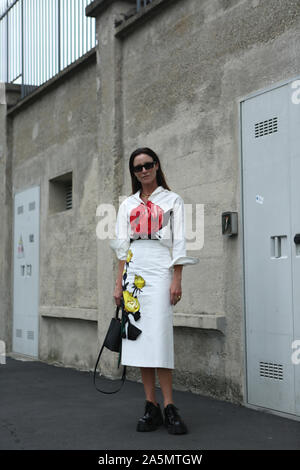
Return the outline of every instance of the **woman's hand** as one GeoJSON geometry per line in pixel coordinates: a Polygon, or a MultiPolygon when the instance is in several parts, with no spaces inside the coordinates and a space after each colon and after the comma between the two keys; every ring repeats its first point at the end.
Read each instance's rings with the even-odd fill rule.
{"type": "Polygon", "coordinates": [[[115,302],[117,306],[120,306],[123,295],[122,282],[123,272],[126,260],[119,260],[118,271],[117,279],[116,280],[114,293],[113,295],[115,302]]]}
{"type": "Polygon", "coordinates": [[[174,276],[170,287],[170,300],[171,304],[175,305],[180,299],[177,298],[180,297],[181,297],[182,293],[181,282],[181,278],[177,277],[174,276]]]}
{"type": "Polygon", "coordinates": [[[115,294],[113,294],[116,305],[119,306],[121,305],[121,301],[123,294],[122,284],[117,282],[116,283],[114,293],[115,294]]]}

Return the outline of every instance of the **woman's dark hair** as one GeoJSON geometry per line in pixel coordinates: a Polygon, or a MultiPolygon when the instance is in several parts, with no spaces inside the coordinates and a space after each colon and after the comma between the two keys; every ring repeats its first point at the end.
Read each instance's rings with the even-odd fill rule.
{"type": "Polygon", "coordinates": [[[129,162],[129,168],[131,176],[132,184],[132,194],[136,193],[138,190],[142,188],[141,182],[137,179],[134,173],[133,166],[134,158],[138,155],[142,154],[146,154],[150,156],[153,160],[159,164],[159,167],[157,171],[156,176],[158,186],[161,186],[168,190],[171,190],[167,184],[165,178],[164,174],[161,168],[161,164],[158,155],[151,149],[146,147],[144,148],[139,148],[132,152],[129,162]]]}

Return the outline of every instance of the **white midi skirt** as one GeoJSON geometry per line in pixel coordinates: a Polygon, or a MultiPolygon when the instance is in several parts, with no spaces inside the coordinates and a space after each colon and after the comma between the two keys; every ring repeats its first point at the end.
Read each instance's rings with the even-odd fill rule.
{"type": "Polygon", "coordinates": [[[128,331],[129,321],[125,325],[126,337],[122,338],[121,365],[145,367],[158,367],[174,369],[173,322],[173,306],[170,301],[170,287],[172,280],[173,268],[169,268],[171,261],[171,256],[169,248],[161,244],[159,240],[139,239],[131,242],[123,274],[123,286],[127,288],[123,290],[123,295],[126,311],[131,310],[128,316],[130,323],[142,331],[135,340],[128,339],[128,331]],[[135,321],[134,314],[138,309],[140,317],[135,321]]]}

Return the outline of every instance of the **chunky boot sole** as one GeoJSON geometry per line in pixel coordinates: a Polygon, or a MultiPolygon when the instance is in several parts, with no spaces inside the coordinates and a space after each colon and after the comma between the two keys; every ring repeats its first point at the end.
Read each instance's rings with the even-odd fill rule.
{"type": "Polygon", "coordinates": [[[163,424],[163,422],[153,423],[154,424],[139,422],[137,425],[137,431],[145,432],[152,431],[156,430],[159,426],[163,424]]]}
{"type": "Polygon", "coordinates": [[[165,426],[167,429],[168,433],[173,434],[184,434],[188,433],[187,428],[184,426],[179,427],[174,425],[169,425],[166,423],[165,422],[165,426]]]}
{"type": "Polygon", "coordinates": [[[167,429],[168,433],[173,434],[184,434],[188,433],[188,430],[186,425],[183,421],[178,413],[178,408],[173,404],[169,404],[164,409],[164,424],[167,429]]]}
{"type": "Polygon", "coordinates": [[[138,431],[145,432],[152,431],[156,430],[159,426],[163,425],[164,422],[162,414],[158,414],[157,416],[153,417],[152,422],[146,422],[142,420],[142,419],[138,421],[136,429],[138,431]]]}

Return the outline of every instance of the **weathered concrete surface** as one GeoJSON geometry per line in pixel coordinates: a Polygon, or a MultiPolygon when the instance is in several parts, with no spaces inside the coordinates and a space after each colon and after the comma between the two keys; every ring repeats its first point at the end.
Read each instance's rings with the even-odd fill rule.
{"type": "Polygon", "coordinates": [[[10,104],[12,99],[11,92],[11,88],[0,81],[0,340],[5,342],[6,351],[11,351],[11,330],[12,288],[12,245],[11,241],[12,235],[12,191],[11,168],[10,158],[9,154],[10,150],[10,143],[9,138],[11,126],[11,120],[7,119],[7,108],[10,104]]]}
{"type": "MultiPolygon", "coordinates": [[[[39,357],[76,367],[92,368],[97,350],[96,338],[97,321],[91,321],[83,315],[82,320],[72,320],[72,310],[76,319],[79,306],[92,310],[97,309],[97,272],[96,249],[96,209],[98,202],[97,172],[96,121],[96,105],[95,98],[96,90],[95,61],[89,60],[76,69],[76,73],[63,78],[37,99],[14,112],[11,134],[11,163],[13,171],[12,181],[14,194],[34,185],[40,185],[41,190],[40,229],[40,284],[39,288],[41,313],[40,318],[40,326],[39,357]],[[73,209],[55,213],[49,212],[49,180],[70,171],[73,175],[73,209]],[[65,307],[69,309],[68,319],[60,320],[51,316],[52,306],[65,307]]],[[[9,323],[10,331],[12,327],[12,311],[9,323]]],[[[8,226],[12,225],[11,217],[8,226]]]]}

